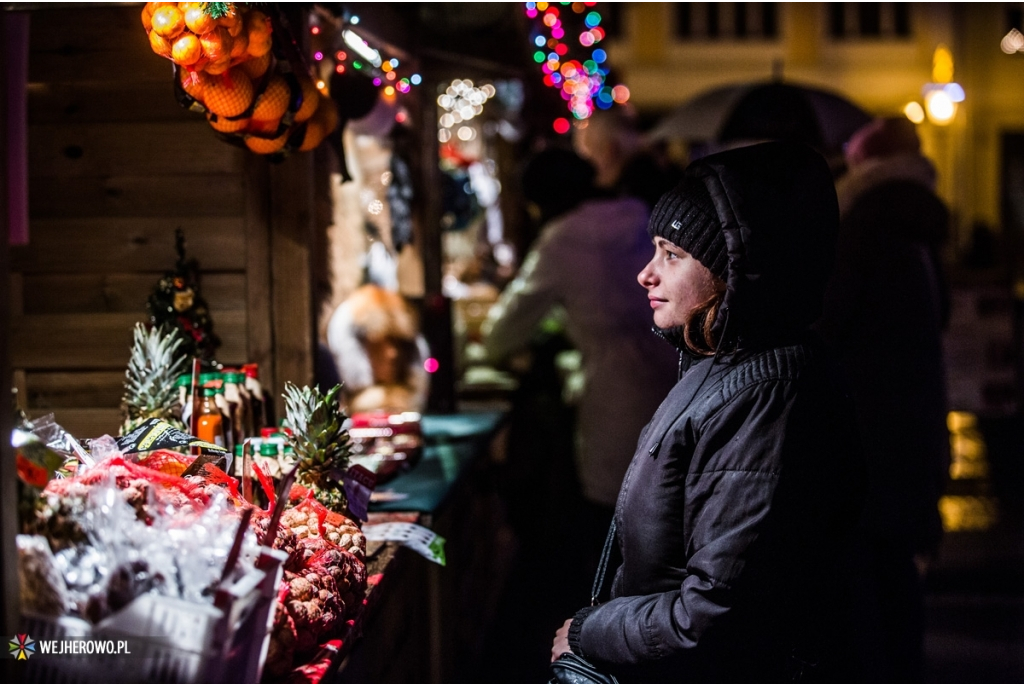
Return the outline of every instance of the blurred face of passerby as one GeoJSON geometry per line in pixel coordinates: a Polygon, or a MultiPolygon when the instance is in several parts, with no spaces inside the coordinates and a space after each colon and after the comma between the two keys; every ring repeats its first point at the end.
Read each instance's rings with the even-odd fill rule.
{"type": "Polygon", "coordinates": [[[717,291],[711,272],[697,260],[678,246],[663,238],[657,236],[653,241],[655,250],[653,258],[638,275],[638,281],[647,291],[655,325],[664,329],[685,325],[694,311],[714,297],[717,291]]]}

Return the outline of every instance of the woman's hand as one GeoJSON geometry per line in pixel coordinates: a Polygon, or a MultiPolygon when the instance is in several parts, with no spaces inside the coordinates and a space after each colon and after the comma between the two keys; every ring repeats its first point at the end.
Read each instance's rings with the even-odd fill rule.
{"type": "Polygon", "coordinates": [[[551,653],[552,654],[551,661],[555,661],[560,655],[567,652],[571,652],[568,642],[568,634],[570,625],[573,619],[569,618],[556,632],[551,653]]]}

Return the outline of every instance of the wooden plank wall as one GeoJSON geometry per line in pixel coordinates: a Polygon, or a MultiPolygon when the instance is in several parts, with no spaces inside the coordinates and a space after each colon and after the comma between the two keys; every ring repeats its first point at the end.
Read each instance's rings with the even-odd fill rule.
{"type": "Polygon", "coordinates": [[[311,307],[301,308],[308,293],[309,210],[300,203],[313,200],[299,190],[310,184],[311,165],[299,163],[275,168],[273,178],[264,159],[218,140],[201,116],[183,110],[173,98],[171,64],[151,52],[136,6],[72,6],[32,11],[29,71],[30,245],[12,249],[11,342],[10,359],[22,400],[33,415],[54,411],[58,422],[80,438],[117,432],[123,378],[134,322],[145,319],[145,301],[157,281],[175,263],[174,232],[179,225],[185,232],[188,254],[198,258],[202,272],[201,286],[222,344],[216,358],[226,364],[259,363],[265,385],[278,392],[275,345],[287,350],[287,378],[303,384],[312,378],[311,307]],[[271,184],[283,187],[283,206],[271,207],[271,184]],[[286,249],[284,263],[275,263],[275,250],[286,249]],[[274,300],[287,309],[273,316],[274,300]],[[276,291],[270,274],[280,277],[276,291]]]}

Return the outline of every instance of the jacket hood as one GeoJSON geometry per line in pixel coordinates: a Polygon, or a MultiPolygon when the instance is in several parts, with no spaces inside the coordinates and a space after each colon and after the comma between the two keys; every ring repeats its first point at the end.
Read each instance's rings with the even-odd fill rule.
{"type": "Polygon", "coordinates": [[[839,220],[838,203],[830,171],[823,157],[809,147],[797,143],[771,142],[731,150],[700,159],[689,166],[684,175],[701,181],[707,186],[722,226],[728,252],[727,293],[713,328],[727,348],[747,349],[788,343],[800,338],[820,315],[825,287],[832,271],[839,220]]]}

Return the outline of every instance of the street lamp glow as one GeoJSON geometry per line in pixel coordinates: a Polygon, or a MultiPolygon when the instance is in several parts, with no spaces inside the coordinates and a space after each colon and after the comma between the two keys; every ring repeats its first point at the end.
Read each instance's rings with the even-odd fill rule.
{"type": "Polygon", "coordinates": [[[923,122],[925,118],[925,112],[921,105],[915,101],[907,103],[902,110],[909,120],[915,124],[919,124],[923,122]]]}
{"type": "Polygon", "coordinates": [[[939,125],[948,125],[954,118],[956,111],[956,105],[948,93],[941,89],[936,89],[928,92],[925,96],[925,109],[929,120],[933,123],[939,125]]]}

